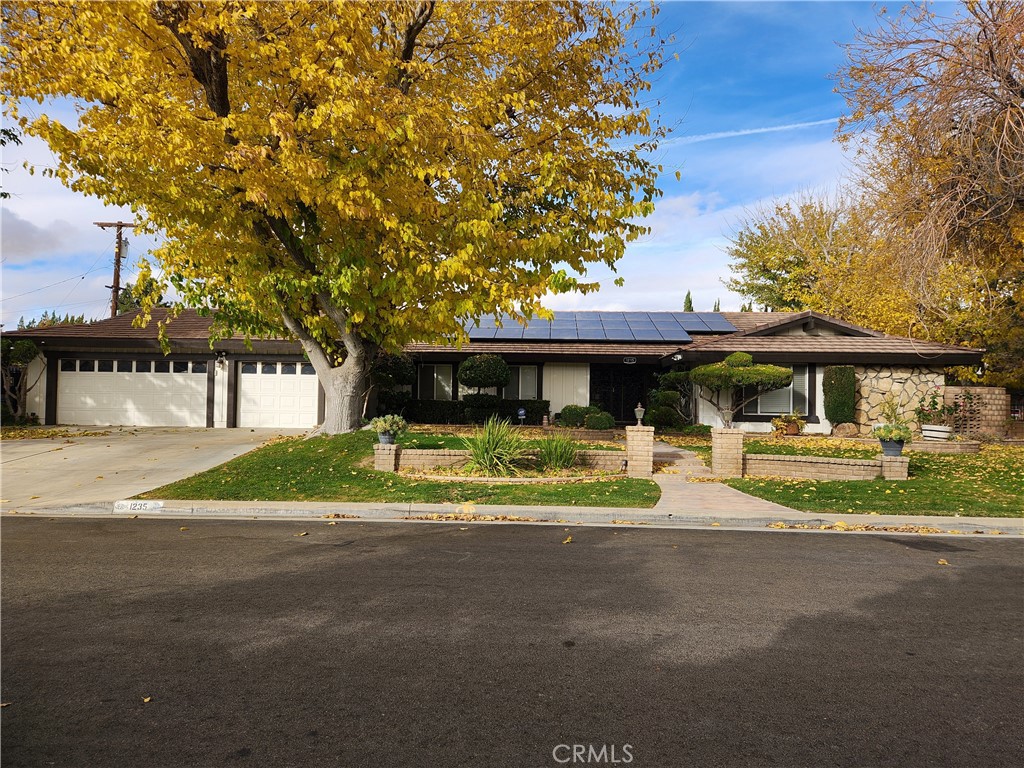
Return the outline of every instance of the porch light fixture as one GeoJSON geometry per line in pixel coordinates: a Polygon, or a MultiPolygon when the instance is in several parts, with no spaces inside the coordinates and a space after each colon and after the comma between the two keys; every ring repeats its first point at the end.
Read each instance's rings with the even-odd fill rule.
{"type": "Polygon", "coordinates": [[[645,409],[639,401],[637,406],[634,410],[634,413],[637,419],[637,426],[642,426],[642,420],[645,413],[645,409]]]}
{"type": "Polygon", "coordinates": [[[680,361],[683,359],[683,355],[680,353],[676,353],[671,356],[671,360],[675,361],[676,362],[680,361]]]}

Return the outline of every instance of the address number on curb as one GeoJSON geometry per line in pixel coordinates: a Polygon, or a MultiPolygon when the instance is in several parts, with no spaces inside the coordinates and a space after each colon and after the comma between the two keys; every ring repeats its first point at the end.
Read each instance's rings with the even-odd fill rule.
{"type": "Polygon", "coordinates": [[[114,502],[114,512],[148,512],[157,511],[163,508],[164,504],[160,501],[136,500],[123,500],[114,502]]]}

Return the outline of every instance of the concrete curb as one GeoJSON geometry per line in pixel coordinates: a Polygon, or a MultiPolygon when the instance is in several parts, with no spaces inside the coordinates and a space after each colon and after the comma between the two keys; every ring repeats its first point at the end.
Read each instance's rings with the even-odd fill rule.
{"type": "MultiPolygon", "coordinates": [[[[923,526],[941,531],[925,535],[989,535],[995,533],[1024,537],[1024,518],[994,518],[919,516],[818,514],[789,511],[775,515],[762,512],[718,514],[669,513],[655,510],[593,507],[531,507],[488,505],[348,503],[326,502],[270,502],[150,501],[126,500],[120,501],[9,510],[7,514],[40,517],[211,519],[261,519],[362,522],[431,522],[529,524],[578,524],[703,529],[776,531],[771,525],[797,526],[799,532],[822,532],[819,527],[840,523],[880,527],[923,526]]],[[[899,531],[883,531],[850,532],[895,534],[899,531]]],[[[909,535],[921,535],[915,531],[909,531],[909,535]]]]}

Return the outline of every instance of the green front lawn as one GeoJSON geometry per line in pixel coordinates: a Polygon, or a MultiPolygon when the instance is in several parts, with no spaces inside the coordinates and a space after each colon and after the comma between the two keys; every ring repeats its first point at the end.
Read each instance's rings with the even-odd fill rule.
{"type": "MultiPolygon", "coordinates": [[[[990,517],[1024,517],[1024,448],[1013,446],[983,445],[979,454],[938,454],[914,452],[908,449],[910,478],[905,481],[823,481],[756,478],[730,479],[727,484],[746,493],[803,511],[813,512],[942,515],[990,517]]],[[[784,452],[766,450],[755,441],[744,446],[747,453],[784,452]]],[[[872,450],[868,456],[851,455],[857,450],[851,448],[845,458],[872,458],[879,452],[872,450]]],[[[812,451],[805,453],[801,455],[836,455],[812,451]]]]}
{"type": "MultiPolygon", "coordinates": [[[[555,505],[651,508],[660,497],[660,489],[653,481],[624,478],[573,483],[541,484],[496,484],[416,480],[372,469],[373,446],[377,435],[365,431],[329,437],[281,439],[198,475],[142,494],[139,498],[212,500],[460,503],[551,506],[555,505]]],[[[414,446],[404,437],[400,443],[409,447],[463,447],[461,443],[448,445],[448,439],[426,435],[408,435],[421,443],[414,446]]]]}

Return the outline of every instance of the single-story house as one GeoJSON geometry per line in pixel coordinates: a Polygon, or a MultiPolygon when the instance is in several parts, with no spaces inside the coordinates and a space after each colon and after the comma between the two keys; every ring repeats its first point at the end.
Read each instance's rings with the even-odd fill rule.
{"type": "MultiPolygon", "coordinates": [[[[552,416],[569,404],[599,404],[621,422],[631,421],[636,403],[645,402],[658,374],[672,367],[690,367],[720,360],[737,350],[750,353],[756,362],[792,366],[795,376],[790,387],[763,395],[736,416],[734,425],[753,431],[768,431],[771,417],[797,409],[806,415],[808,433],[827,433],[832,429],[823,414],[822,376],[826,364],[853,364],[860,389],[858,424],[872,425],[884,395],[892,392],[911,409],[930,388],[944,383],[945,367],[979,365],[982,350],[892,336],[811,312],[558,312],[551,321],[535,319],[527,327],[488,318],[468,328],[469,341],[460,348],[435,344],[411,344],[406,349],[419,369],[412,397],[427,400],[452,400],[464,395],[455,378],[459,362],[474,354],[489,353],[501,356],[512,368],[512,382],[499,394],[508,399],[548,399],[552,416]]],[[[167,311],[158,309],[147,328],[135,328],[131,313],[93,323],[22,330],[9,335],[34,340],[42,353],[28,373],[32,380],[43,370],[40,382],[30,393],[29,409],[46,424],[223,427],[314,427],[323,417],[323,396],[314,371],[297,343],[279,339],[246,341],[240,336],[208,344],[210,320],[188,310],[165,326],[171,353],[161,352],[157,323],[167,311]]],[[[701,401],[695,412],[699,423],[719,425],[718,413],[701,401]]]]}

